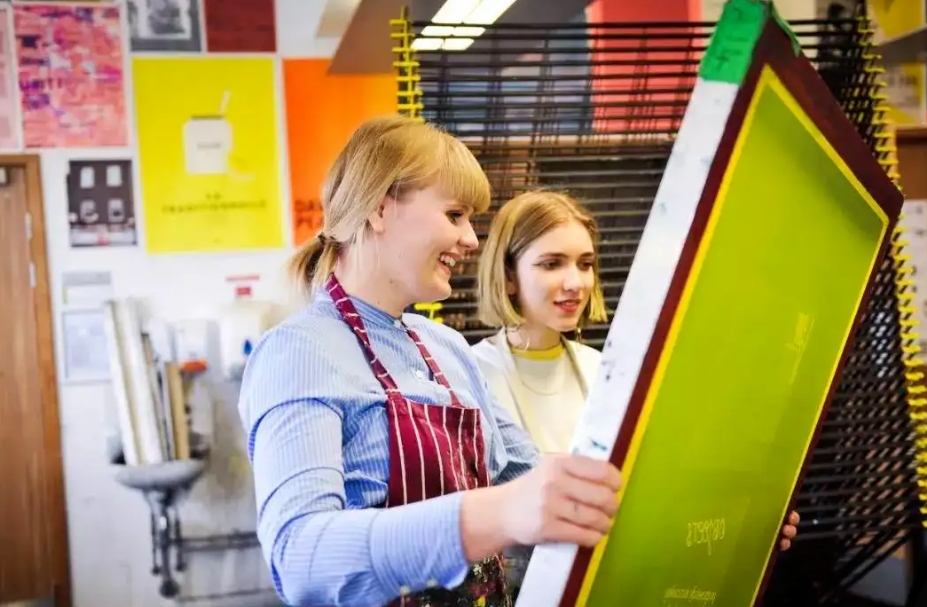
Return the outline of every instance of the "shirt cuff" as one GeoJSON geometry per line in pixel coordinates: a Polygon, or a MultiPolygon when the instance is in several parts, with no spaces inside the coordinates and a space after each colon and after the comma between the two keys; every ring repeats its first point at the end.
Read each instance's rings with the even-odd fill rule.
{"type": "Polygon", "coordinates": [[[388,508],[379,513],[371,528],[370,542],[371,558],[374,570],[385,589],[399,595],[418,592],[431,587],[455,588],[463,582],[469,570],[469,564],[464,556],[460,528],[460,514],[463,492],[456,493],[403,506],[388,508]]]}

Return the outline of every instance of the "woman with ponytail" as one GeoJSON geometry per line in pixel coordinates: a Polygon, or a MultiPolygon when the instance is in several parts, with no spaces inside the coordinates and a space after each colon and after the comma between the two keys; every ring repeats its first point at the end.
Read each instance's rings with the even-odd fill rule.
{"type": "Polygon", "coordinates": [[[321,232],[294,256],[291,268],[309,298],[305,308],[267,333],[249,357],[238,406],[249,441],[259,517],[258,534],[279,595],[289,604],[364,607],[394,605],[406,607],[509,606],[513,603],[499,555],[515,546],[554,542],[594,546],[610,528],[621,478],[611,464],[574,455],[555,455],[542,460],[530,438],[494,400],[465,339],[454,330],[417,315],[402,314],[409,305],[448,298],[453,267],[478,248],[470,217],[488,209],[491,187],[476,160],[463,143],[429,125],[397,116],[365,122],[355,133],[332,165],[322,196],[324,220],[321,232]]]}

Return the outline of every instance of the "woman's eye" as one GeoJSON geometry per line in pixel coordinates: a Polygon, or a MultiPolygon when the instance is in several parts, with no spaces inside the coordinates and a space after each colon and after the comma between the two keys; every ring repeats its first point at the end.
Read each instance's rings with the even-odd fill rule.
{"type": "Polygon", "coordinates": [[[456,223],[465,216],[462,212],[451,212],[447,214],[449,215],[448,216],[453,223],[456,223]]]}

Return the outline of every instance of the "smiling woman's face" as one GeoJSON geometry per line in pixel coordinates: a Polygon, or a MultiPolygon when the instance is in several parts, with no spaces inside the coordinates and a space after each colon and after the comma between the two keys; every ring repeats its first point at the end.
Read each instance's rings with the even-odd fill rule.
{"type": "Polygon", "coordinates": [[[450,279],[454,266],[479,246],[471,222],[472,209],[445,196],[437,186],[407,193],[401,200],[390,199],[383,209],[381,215],[371,222],[379,236],[377,245],[379,269],[389,278],[390,288],[403,299],[404,305],[421,302],[433,302],[445,299],[451,295],[450,279]]]}
{"type": "Polygon", "coordinates": [[[511,285],[516,295],[520,313],[525,320],[524,328],[530,333],[549,331],[559,333],[576,330],[595,286],[595,250],[592,238],[586,228],[577,221],[571,221],[548,231],[530,244],[516,262],[515,282],[511,285]]]}

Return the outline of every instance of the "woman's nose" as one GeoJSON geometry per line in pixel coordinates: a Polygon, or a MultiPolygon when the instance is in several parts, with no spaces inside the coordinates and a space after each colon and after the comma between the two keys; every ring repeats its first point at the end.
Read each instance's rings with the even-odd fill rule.
{"type": "Polygon", "coordinates": [[[468,221],[466,223],[459,241],[461,246],[469,250],[475,250],[479,247],[479,242],[471,223],[468,221]]]}

